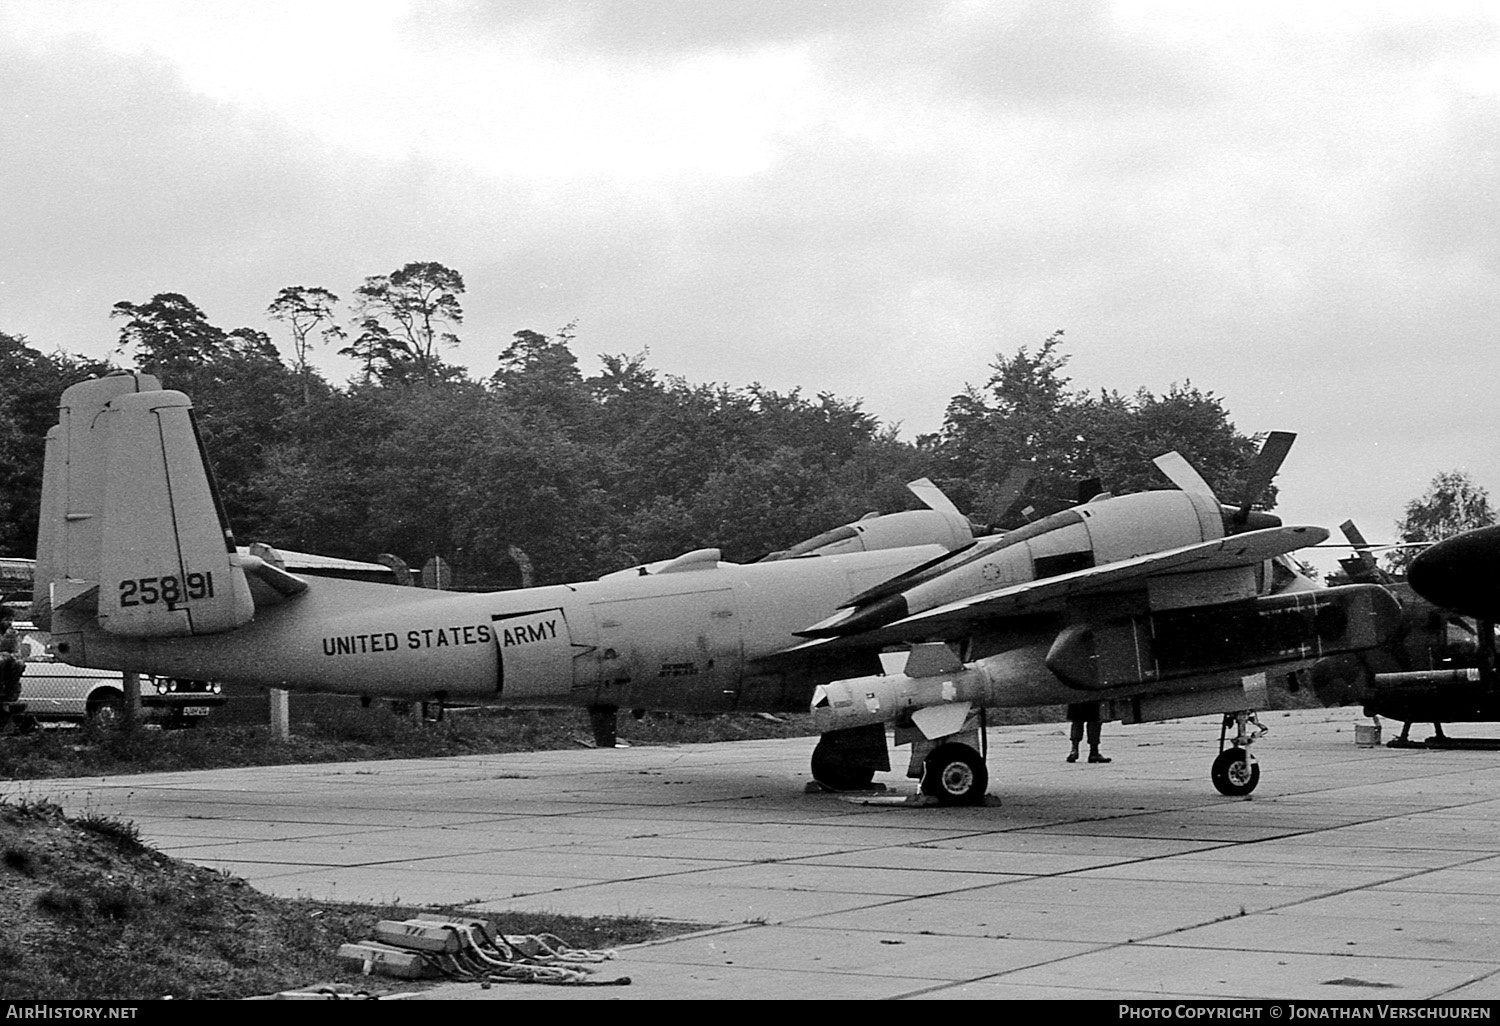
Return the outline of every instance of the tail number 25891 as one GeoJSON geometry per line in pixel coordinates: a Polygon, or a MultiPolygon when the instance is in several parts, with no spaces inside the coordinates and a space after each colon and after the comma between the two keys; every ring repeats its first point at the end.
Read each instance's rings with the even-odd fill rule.
{"type": "Polygon", "coordinates": [[[214,594],[213,572],[189,572],[180,579],[174,575],[121,580],[119,587],[119,605],[125,607],[165,603],[170,610],[183,602],[212,598],[214,594]]]}

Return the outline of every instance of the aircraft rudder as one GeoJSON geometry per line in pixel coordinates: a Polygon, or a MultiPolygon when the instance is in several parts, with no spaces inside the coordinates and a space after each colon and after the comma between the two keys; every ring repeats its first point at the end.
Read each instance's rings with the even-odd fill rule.
{"type": "Polygon", "coordinates": [[[102,518],[98,621],[107,632],[131,636],[178,636],[216,633],[237,627],[251,620],[255,608],[192,416],[192,402],[181,392],[159,391],[116,397],[98,421],[106,437],[107,466],[102,518]]]}

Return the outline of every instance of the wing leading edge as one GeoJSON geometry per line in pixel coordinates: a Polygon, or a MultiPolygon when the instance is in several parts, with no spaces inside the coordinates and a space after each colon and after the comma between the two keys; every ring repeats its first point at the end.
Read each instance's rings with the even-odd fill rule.
{"type": "Polygon", "coordinates": [[[974,623],[1057,610],[1063,602],[1091,595],[1143,588],[1153,579],[1247,567],[1324,541],[1330,532],[1314,526],[1287,526],[1264,529],[1175,548],[986,592],[918,613],[864,633],[813,641],[785,650],[784,656],[827,647],[866,647],[954,638],[967,632],[974,623]]]}

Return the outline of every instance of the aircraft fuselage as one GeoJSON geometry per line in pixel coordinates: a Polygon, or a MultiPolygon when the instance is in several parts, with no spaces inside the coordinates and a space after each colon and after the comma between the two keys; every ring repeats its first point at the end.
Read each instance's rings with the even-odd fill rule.
{"type": "Polygon", "coordinates": [[[611,705],[623,708],[806,710],[813,686],[831,678],[879,672],[879,662],[871,652],[834,653],[793,671],[757,668],[756,660],[802,642],[793,632],[866,588],[936,556],[940,546],[917,547],[747,565],[706,562],[700,567],[656,574],[625,572],[594,581],[503,592],[468,594],[316,578],[306,593],[284,604],[257,611],[252,621],[226,634],[162,638],[122,636],[102,630],[92,618],[57,611],[53,625],[53,644],[64,661],[242,684],[384,697],[545,705],[611,705]]]}

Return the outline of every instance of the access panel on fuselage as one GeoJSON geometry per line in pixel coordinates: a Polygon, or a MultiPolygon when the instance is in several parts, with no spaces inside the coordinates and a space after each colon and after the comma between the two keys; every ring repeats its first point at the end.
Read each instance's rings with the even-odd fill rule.
{"type": "Polygon", "coordinates": [[[730,588],[599,602],[592,606],[597,634],[598,703],[634,708],[733,708],[741,678],[742,640],[734,593],[730,588]]]}
{"type": "Polygon", "coordinates": [[[575,679],[575,660],[589,652],[589,645],[574,644],[565,609],[555,607],[492,616],[492,628],[499,656],[498,695],[506,701],[547,700],[549,704],[561,701],[566,702],[579,685],[575,679]]]}

